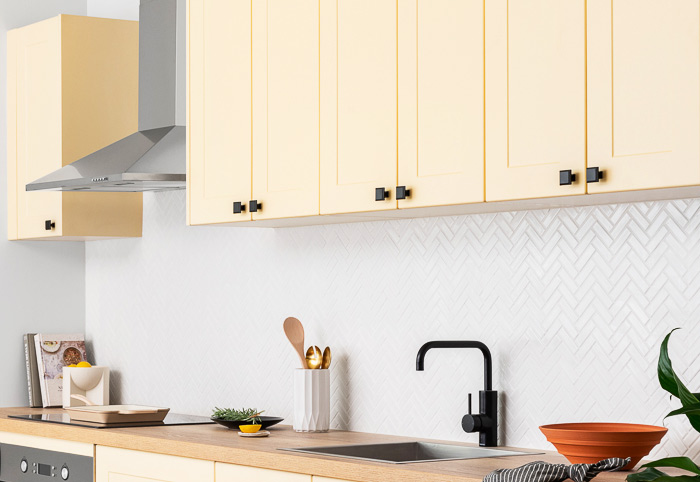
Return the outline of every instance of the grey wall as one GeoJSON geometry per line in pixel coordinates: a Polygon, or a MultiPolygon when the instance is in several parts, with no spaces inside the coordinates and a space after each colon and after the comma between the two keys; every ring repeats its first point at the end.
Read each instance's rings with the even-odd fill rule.
{"type": "Polygon", "coordinates": [[[87,0],[87,15],[97,17],[114,18],[128,20],[138,20],[138,14],[139,0],[87,0]]]}
{"type": "Polygon", "coordinates": [[[27,404],[26,380],[22,334],[30,331],[45,332],[82,332],[84,328],[85,299],[84,266],[84,243],[31,242],[7,242],[7,163],[6,72],[6,31],[64,13],[84,15],[86,11],[86,0],[1,0],[0,5],[0,213],[0,406],[15,406],[27,404]]]}

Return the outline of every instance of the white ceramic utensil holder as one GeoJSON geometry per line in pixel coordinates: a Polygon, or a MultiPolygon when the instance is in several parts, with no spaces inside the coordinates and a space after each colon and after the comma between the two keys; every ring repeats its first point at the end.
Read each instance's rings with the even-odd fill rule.
{"type": "Polygon", "coordinates": [[[293,427],[296,432],[327,432],[330,428],[330,374],[328,369],[295,369],[294,374],[294,408],[293,427]]]}
{"type": "Polygon", "coordinates": [[[91,367],[63,367],[63,385],[62,394],[63,408],[66,408],[87,405],[82,401],[71,398],[71,395],[79,395],[85,397],[92,403],[96,405],[109,405],[109,377],[110,371],[108,367],[96,366],[91,367]]]}

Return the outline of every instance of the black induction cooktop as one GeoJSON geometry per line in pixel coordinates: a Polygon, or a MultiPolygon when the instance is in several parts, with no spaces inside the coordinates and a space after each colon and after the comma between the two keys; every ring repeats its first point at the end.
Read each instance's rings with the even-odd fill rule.
{"type": "Polygon", "coordinates": [[[10,418],[38,422],[51,423],[101,429],[104,428],[118,428],[141,427],[190,425],[207,424],[213,424],[210,418],[199,416],[188,415],[169,413],[162,422],[145,422],[129,423],[103,424],[74,420],[66,413],[53,413],[49,414],[8,415],[10,418]]]}

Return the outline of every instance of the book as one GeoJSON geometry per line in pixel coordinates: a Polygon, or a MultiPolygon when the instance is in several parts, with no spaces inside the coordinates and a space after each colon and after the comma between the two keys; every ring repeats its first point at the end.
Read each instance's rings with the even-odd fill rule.
{"type": "Polygon", "coordinates": [[[27,378],[29,402],[29,406],[34,408],[43,406],[37,361],[35,339],[36,334],[32,333],[24,335],[25,360],[26,362],[27,378]]]}
{"type": "Polygon", "coordinates": [[[43,408],[62,406],[63,374],[63,367],[83,361],[87,361],[87,356],[84,338],[83,334],[36,334],[35,339],[35,346],[43,408]]]}

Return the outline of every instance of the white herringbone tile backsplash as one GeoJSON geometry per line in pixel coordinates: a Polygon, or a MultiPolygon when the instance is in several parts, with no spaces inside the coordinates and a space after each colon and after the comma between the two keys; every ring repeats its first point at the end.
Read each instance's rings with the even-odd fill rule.
{"type": "MultiPolygon", "coordinates": [[[[308,343],[333,347],[332,386],[332,426],[336,428],[463,441],[477,441],[477,436],[463,433],[460,424],[469,391],[476,393],[482,385],[482,361],[478,352],[454,350],[429,352],[424,373],[415,372],[415,354],[422,343],[432,339],[477,339],[490,345],[495,361],[494,386],[501,391],[502,442],[515,446],[552,449],[538,430],[540,424],[573,421],[616,421],[660,424],[673,405],[659,387],[654,373],[660,341],[672,327],[683,327],[672,342],[672,359],[688,386],[700,392],[700,200],[691,200],[270,230],[216,227],[185,227],[185,192],[145,194],[143,239],[87,242],[87,331],[97,361],[115,369],[113,395],[117,400],[168,406],[179,412],[208,415],[213,406],[257,406],[271,415],[292,417],[292,370],[298,362],[282,331],[282,319],[293,314],[304,322],[308,343]]],[[[671,432],[653,455],[700,455],[700,441],[683,417],[665,421],[671,432]]]]}

